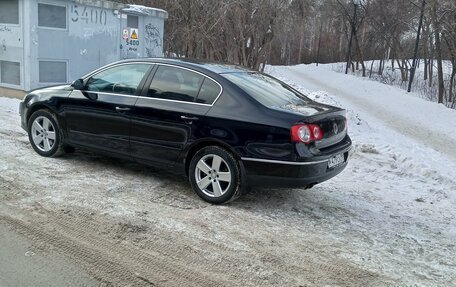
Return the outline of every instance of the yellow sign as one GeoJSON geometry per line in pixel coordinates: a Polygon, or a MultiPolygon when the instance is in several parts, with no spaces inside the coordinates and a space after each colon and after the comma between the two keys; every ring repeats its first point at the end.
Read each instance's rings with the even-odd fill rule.
{"type": "Polygon", "coordinates": [[[139,39],[138,38],[138,29],[131,29],[130,38],[130,39],[135,40],[139,39]]]}

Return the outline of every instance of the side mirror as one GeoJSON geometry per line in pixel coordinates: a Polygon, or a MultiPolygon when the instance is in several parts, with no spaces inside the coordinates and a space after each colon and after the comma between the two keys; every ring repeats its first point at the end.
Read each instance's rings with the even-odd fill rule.
{"type": "Polygon", "coordinates": [[[75,81],[70,85],[76,90],[83,90],[84,88],[84,83],[82,79],[79,79],[75,81]]]}
{"type": "Polygon", "coordinates": [[[94,101],[98,99],[98,95],[96,93],[84,92],[83,91],[83,95],[89,99],[94,101]]]}

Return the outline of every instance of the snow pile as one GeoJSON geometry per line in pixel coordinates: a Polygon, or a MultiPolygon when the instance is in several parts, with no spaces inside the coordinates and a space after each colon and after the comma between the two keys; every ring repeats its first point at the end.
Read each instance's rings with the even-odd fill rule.
{"type": "MultiPolygon", "coordinates": [[[[395,86],[407,90],[409,81],[402,81],[402,78],[400,69],[397,65],[393,66],[390,61],[383,62],[383,71],[380,75],[378,73],[380,62],[378,59],[373,61],[365,61],[367,79],[380,82],[384,84],[395,86]]],[[[436,79],[430,84],[428,80],[424,80],[425,71],[425,64],[423,60],[417,62],[418,63],[412,88],[414,95],[430,101],[437,102],[438,88],[438,83],[436,79]]],[[[341,73],[345,73],[346,63],[338,62],[339,63],[322,64],[319,66],[341,73]]],[[[443,61],[444,82],[449,82],[451,76],[452,66],[451,61],[443,61]]],[[[349,74],[353,74],[359,77],[362,77],[362,70],[360,66],[360,70],[355,70],[354,74],[350,68],[349,70],[349,74]]],[[[433,64],[433,78],[437,77],[436,73],[437,69],[435,61],[433,64]]],[[[452,103],[447,101],[450,99],[444,98],[448,107],[456,108],[456,105],[452,105],[452,103]]],[[[408,66],[411,67],[413,59],[407,60],[408,66]]]]}

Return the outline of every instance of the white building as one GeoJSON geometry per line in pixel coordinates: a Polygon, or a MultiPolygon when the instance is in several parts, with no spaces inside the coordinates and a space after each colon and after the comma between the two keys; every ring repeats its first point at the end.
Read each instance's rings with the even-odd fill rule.
{"type": "Polygon", "coordinates": [[[0,0],[0,94],[11,93],[30,90],[39,87],[69,82],[101,66],[120,59],[148,57],[159,57],[163,55],[163,42],[164,22],[168,15],[166,11],[148,7],[133,5],[126,5],[108,1],[92,0],[0,0]]]}

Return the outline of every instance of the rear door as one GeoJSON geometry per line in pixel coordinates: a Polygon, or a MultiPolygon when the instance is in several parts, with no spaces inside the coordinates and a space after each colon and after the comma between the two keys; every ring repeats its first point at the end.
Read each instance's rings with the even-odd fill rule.
{"type": "Polygon", "coordinates": [[[93,75],[86,80],[85,88],[82,92],[77,90],[73,91],[65,105],[65,115],[68,137],[70,143],[92,147],[125,155],[130,155],[130,149],[129,141],[131,125],[131,111],[137,99],[142,86],[153,67],[153,64],[141,63],[127,63],[107,68],[93,75]]]}
{"type": "Polygon", "coordinates": [[[143,94],[139,98],[132,112],[132,126],[131,139],[132,155],[138,159],[153,162],[160,165],[171,166],[175,164],[178,157],[188,142],[199,136],[195,133],[205,125],[205,115],[209,110],[217,96],[221,93],[221,86],[213,80],[198,72],[186,68],[169,65],[158,65],[153,72],[153,75],[146,84],[143,94]]]}

